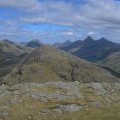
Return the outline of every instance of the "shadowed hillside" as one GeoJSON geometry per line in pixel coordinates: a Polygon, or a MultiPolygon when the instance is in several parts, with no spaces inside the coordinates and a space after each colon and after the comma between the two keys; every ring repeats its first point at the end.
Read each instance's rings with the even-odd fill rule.
{"type": "Polygon", "coordinates": [[[103,65],[110,68],[114,70],[120,74],[120,51],[118,52],[116,52],[110,55],[106,58],[98,63],[101,65],[103,65]]]}
{"type": "Polygon", "coordinates": [[[3,40],[5,41],[0,41],[0,77],[4,76],[5,75],[10,72],[11,72],[11,71],[15,66],[26,54],[31,52],[31,49],[21,46],[14,44],[14,43],[7,40],[3,40]]]}

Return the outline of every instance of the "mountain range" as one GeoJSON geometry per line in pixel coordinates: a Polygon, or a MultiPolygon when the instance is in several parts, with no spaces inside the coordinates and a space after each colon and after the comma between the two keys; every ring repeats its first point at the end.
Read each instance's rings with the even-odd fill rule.
{"type": "Polygon", "coordinates": [[[116,52],[120,50],[120,45],[116,43],[111,42],[104,38],[102,38],[98,40],[94,40],[92,37],[88,36],[85,40],[82,41],[80,40],[73,42],[72,43],[65,46],[60,46],[59,48],[68,52],[74,55],[84,59],[92,62],[96,62],[101,60],[105,58],[111,54],[111,53],[116,52]]]}
{"type": "MultiPolygon", "coordinates": [[[[108,53],[109,54],[114,54],[115,51],[119,50],[119,45],[106,40],[103,38],[97,41],[93,40],[89,35],[84,41],[76,41],[72,43],[73,42],[67,41],[69,42],[64,42],[64,47],[59,47],[64,50],[58,50],[60,49],[50,46],[41,45],[38,47],[33,49],[29,47],[17,45],[14,43],[7,40],[4,40],[0,42],[0,50],[1,54],[0,59],[0,77],[3,77],[7,84],[9,81],[13,83],[18,83],[20,78],[21,79],[20,81],[30,82],[43,82],[52,80],[54,81],[59,80],[72,81],[77,80],[81,82],[99,81],[100,82],[106,81],[110,81],[117,78],[112,76],[111,72],[107,69],[107,70],[103,69],[103,65],[109,67],[109,61],[116,61],[114,62],[119,61],[118,53],[117,51],[117,55],[113,55],[113,57],[109,57],[108,53]],[[89,58],[93,58],[91,60],[95,59],[99,57],[101,61],[96,64],[91,63],[86,61],[86,55],[88,59],[89,58]],[[77,56],[76,53],[81,53],[82,49],[84,57],[77,56]],[[95,54],[92,54],[94,48],[96,50],[95,54]],[[107,59],[104,55],[108,55],[107,59]],[[20,71],[22,75],[18,74],[20,71]],[[99,54],[101,53],[103,49],[103,53],[99,54]],[[104,62],[104,61],[108,61],[108,62],[104,62]],[[115,60],[112,59],[117,59],[115,60]],[[81,45],[81,49],[80,48],[81,45]]],[[[116,67],[110,67],[113,70],[112,74],[115,70],[116,71],[118,75],[120,67],[117,63],[116,67]]],[[[35,42],[30,42],[33,43],[35,42]]]]}

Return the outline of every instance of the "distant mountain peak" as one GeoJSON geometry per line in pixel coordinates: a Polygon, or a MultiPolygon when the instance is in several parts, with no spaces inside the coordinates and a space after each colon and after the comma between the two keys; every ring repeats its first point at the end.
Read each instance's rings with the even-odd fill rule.
{"type": "Polygon", "coordinates": [[[120,47],[119,45],[111,41],[110,41],[103,37],[104,38],[102,38],[96,41],[100,44],[106,45],[104,44],[111,45],[115,45],[120,47]]]}
{"type": "Polygon", "coordinates": [[[88,39],[94,39],[89,35],[85,38],[88,39]]]}
{"type": "Polygon", "coordinates": [[[102,41],[109,41],[105,38],[103,37],[98,40],[102,41]]]}
{"type": "Polygon", "coordinates": [[[69,40],[64,41],[63,43],[67,44],[71,44],[72,42],[69,40]]]}
{"type": "Polygon", "coordinates": [[[83,45],[87,46],[92,44],[96,42],[95,41],[91,36],[89,36],[84,40],[83,41],[83,45]]]}
{"type": "Polygon", "coordinates": [[[65,46],[63,47],[68,46],[72,43],[70,40],[67,40],[63,42],[58,42],[53,45],[54,46],[60,48],[58,47],[62,47],[65,46]]]}
{"type": "Polygon", "coordinates": [[[5,39],[1,41],[11,44],[16,44],[14,42],[7,39],[5,39]]]}
{"type": "Polygon", "coordinates": [[[95,40],[90,36],[87,36],[84,41],[85,42],[93,41],[92,42],[95,40]]]}
{"type": "Polygon", "coordinates": [[[42,45],[41,41],[37,39],[33,40],[32,40],[27,43],[26,44],[27,47],[36,48],[42,45]]]}

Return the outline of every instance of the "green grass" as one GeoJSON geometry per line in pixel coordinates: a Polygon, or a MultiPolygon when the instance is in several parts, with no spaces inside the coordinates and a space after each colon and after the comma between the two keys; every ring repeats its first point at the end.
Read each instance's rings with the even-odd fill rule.
{"type": "Polygon", "coordinates": [[[39,102],[27,101],[27,102],[17,105],[15,105],[11,106],[10,113],[10,115],[4,120],[28,120],[30,116],[31,118],[31,120],[119,120],[120,118],[120,108],[119,104],[115,105],[105,106],[101,108],[91,108],[77,112],[70,113],[66,112],[61,114],[55,113],[53,110],[52,112],[52,108],[54,108],[58,106],[58,104],[54,102],[44,104],[39,102]],[[46,109],[44,108],[51,109],[51,111],[50,111],[46,113],[42,112],[43,109],[46,109]]]}

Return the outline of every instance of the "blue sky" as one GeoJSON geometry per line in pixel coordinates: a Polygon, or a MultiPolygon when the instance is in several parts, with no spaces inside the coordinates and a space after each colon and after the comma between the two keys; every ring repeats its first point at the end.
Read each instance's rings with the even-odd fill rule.
{"type": "Polygon", "coordinates": [[[71,40],[71,41],[84,39],[87,35],[91,35],[93,38],[98,39],[102,37],[104,37],[112,41],[120,43],[120,4],[119,0],[66,0],[0,0],[0,39],[7,39],[20,42],[27,41],[34,39],[38,39],[45,43],[49,43],[60,42],[67,40],[71,40]]]}

